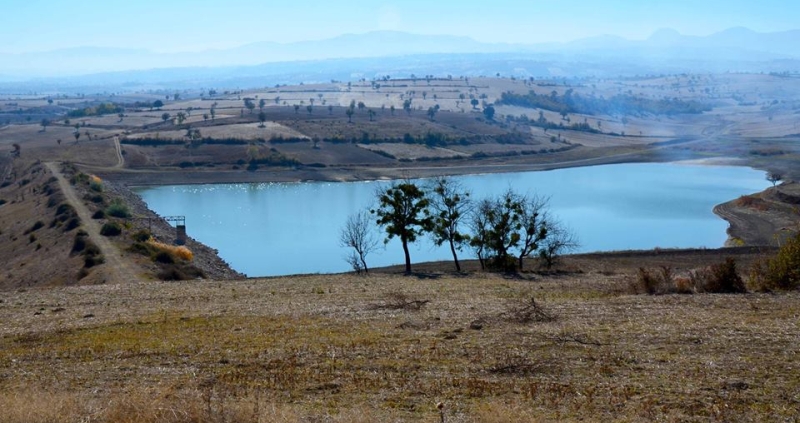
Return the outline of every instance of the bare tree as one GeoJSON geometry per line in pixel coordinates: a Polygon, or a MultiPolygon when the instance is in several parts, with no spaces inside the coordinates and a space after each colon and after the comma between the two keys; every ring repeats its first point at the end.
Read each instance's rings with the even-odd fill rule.
{"type": "Polygon", "coordinates": [[[545,224],[547,227],[547,236],[540,245],[539,252],[539,256],[542,260],[543,265],[549,269],[556,264],[561,255],[575,250],[579,247],[579,243],[574,233],[557,220],[548,217],[545,224]]]}
{"type": "Polygon", "coordinates": [[[378,248],[379,241],[373,230],[371,216],[367,211],[361,211],[349,216],[345,224],[340,233],[340,244],[353,250],[347,258],[348,263],[352,265],[355,271],[359,273],[363,271],[368,274],[368,267],[366,261],[366,256],[378,248]]]}
{"type": "Polygon", "coordinates": [[[523,268],[523,259],[539,249],[540,245],[548,236],[548,228],[545,211],[548,202],[546,198],[535,196],[531,197],[523,196],[519,202],[517,211],[521,226],[518,249],[519,248],[518,260],[520,272],[523,268]]]}

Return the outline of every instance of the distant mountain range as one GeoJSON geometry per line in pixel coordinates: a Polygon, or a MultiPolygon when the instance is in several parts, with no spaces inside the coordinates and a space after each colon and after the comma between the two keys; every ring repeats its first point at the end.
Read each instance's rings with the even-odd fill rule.
{"type": "MultiPolygon", "coordinates": [[[[671,29],[661,29],[645,40],[630,40],[615,36],[601,36],[564,43],[537,44],[483,43],[467,37],[439,35],[422,35],[391,31],[382,31],[359,34],[349,34],[318,41],[308,41],[284,44],[269,42],[260,42],[244,45],[236,48],[167,54],[135,49],[84,47],[42,52],[14,54],[0,54],[0,82],[18,82],[35,78],[62,78],[100,73],[147,70],[161,74],[172,74],[166,69],[181,68],[181,74],[193,73],[202,79],[235,67],[306,61],[323,61],[333,59],[362,59],[439,54],[449,55],[502,54],[518,59],[523,56],[529,60],[586,61],[602,63],[618,60],[634,63],[641,61],[666,64],[691,63],[699,69],[713,68],[714,63],[722,63],[730,70],[742,70],[738,64],[788,60],[793,62],[800,59],[797,43],[800,38],[800,30],[769,33],[760,33],[744,28],[733,28],[708,36],[688,36],[671,29]]],[[[135,72],[140,78],[143,72],[135,72]]]]}

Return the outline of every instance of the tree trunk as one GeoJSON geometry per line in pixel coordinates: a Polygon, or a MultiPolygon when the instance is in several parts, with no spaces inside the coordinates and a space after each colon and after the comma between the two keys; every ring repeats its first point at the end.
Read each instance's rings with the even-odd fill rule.
{"type": "Polygon", "coordinates": [[[361,262],[363,266],[364,272],[366,274],[368,274],[368,269],[366,261],[363,253],[361,252],[359,252],[359,257],[361,262]]]}
{"type": "Polygon", "coordinates": [[[518,262],[519,264],[519,271],[521,272],[523,269],[523,260],[524,256],[520,254],[518,262]]]}
{"type": "Polygon", "coordinates": [[[452,240],[453,239],[449,240],[450,247],[454,260],[455,265],[457,272],[461,272],[461,269],[454,244],[452,240]]]}
{"type": "Polygon", "coordinates": [[[405,257],[405,273],[410,275],[411,271],[411,264],[409,251],[408,247],[408,243],[406,239],[401,239],[405,257]]]}

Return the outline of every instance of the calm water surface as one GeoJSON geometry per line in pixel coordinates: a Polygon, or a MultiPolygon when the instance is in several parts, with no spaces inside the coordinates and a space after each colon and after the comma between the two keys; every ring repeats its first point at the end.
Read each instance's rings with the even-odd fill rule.
{"type": "MultiPolygon", "coordinates": [[[[763,172],[743,167],[698,166],[681,164],[621,164],[549,171],[465,176],[456,178],[473,193],[475,199],[501,193],[510,187],[518,192],[550,196],[550,210],[578,235],[582,252],[680,247],[720,247],[725,243],[727,223],[713,214],[712,210],[715,205],[768,187],[763,172]]],[[[237,270],[251,276],[338,272],[350,270],[344,259],[347,251],[338,244],[339,230],[350,214],[373,205],[376,190],[388,186],[388,181],[340,183],[316,182],[166,186],[142,189],[138,192],[151,209],[161,215],[186,215],[187,234],[215,249],[237,270]]],[[[447,247],[436,248],[426,239],[411,248],[412,262],[451,259],[447,247]]],[[[403,263],[403,253],[398,240],[368,257],[370,267],[403,263]]],[[[470,257],[470,251],[463,251],[462,257],[470,257]]]]}

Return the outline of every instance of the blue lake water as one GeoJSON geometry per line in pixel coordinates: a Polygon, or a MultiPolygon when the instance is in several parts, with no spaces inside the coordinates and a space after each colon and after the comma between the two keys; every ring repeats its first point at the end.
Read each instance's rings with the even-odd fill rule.
{"type": "MultiPolygon", "coordinates": [[[[727,223],[713,214],[712,209],[717,204],[765,189],[769,185],[762,171],[741,167],[703,166],[680,164],[620,164],[533,172],[475,175],[454,178],[472,191],[474,200],[501,193],[510,187],[519,192],[549,197],[549,210],[578,236],[581,252],[681,247],[720,247],[725,243],[727,223]]],[[[144,188],[137,191],[151,209],[161,215],[186,215],[187,234],[215,249],[237,270],[251,276],[339,272],[351,270],[344,259],[348,251],[338,244],[340,229],[349,215],[374,204],[375,192],[391,183],[384,181],[337,183],[323,182],[189,185],[144,188]]],[[[434,246],[426,239],[411,248],[412,262],[452,259],[448,248],[434,246]]],[[[403,254],[399,241],[395,240],[367,258],[371,267],[403,263],[403,254]]],[[[466,249],[461,255],[465,258],[473,258],[466,249]]]]}

